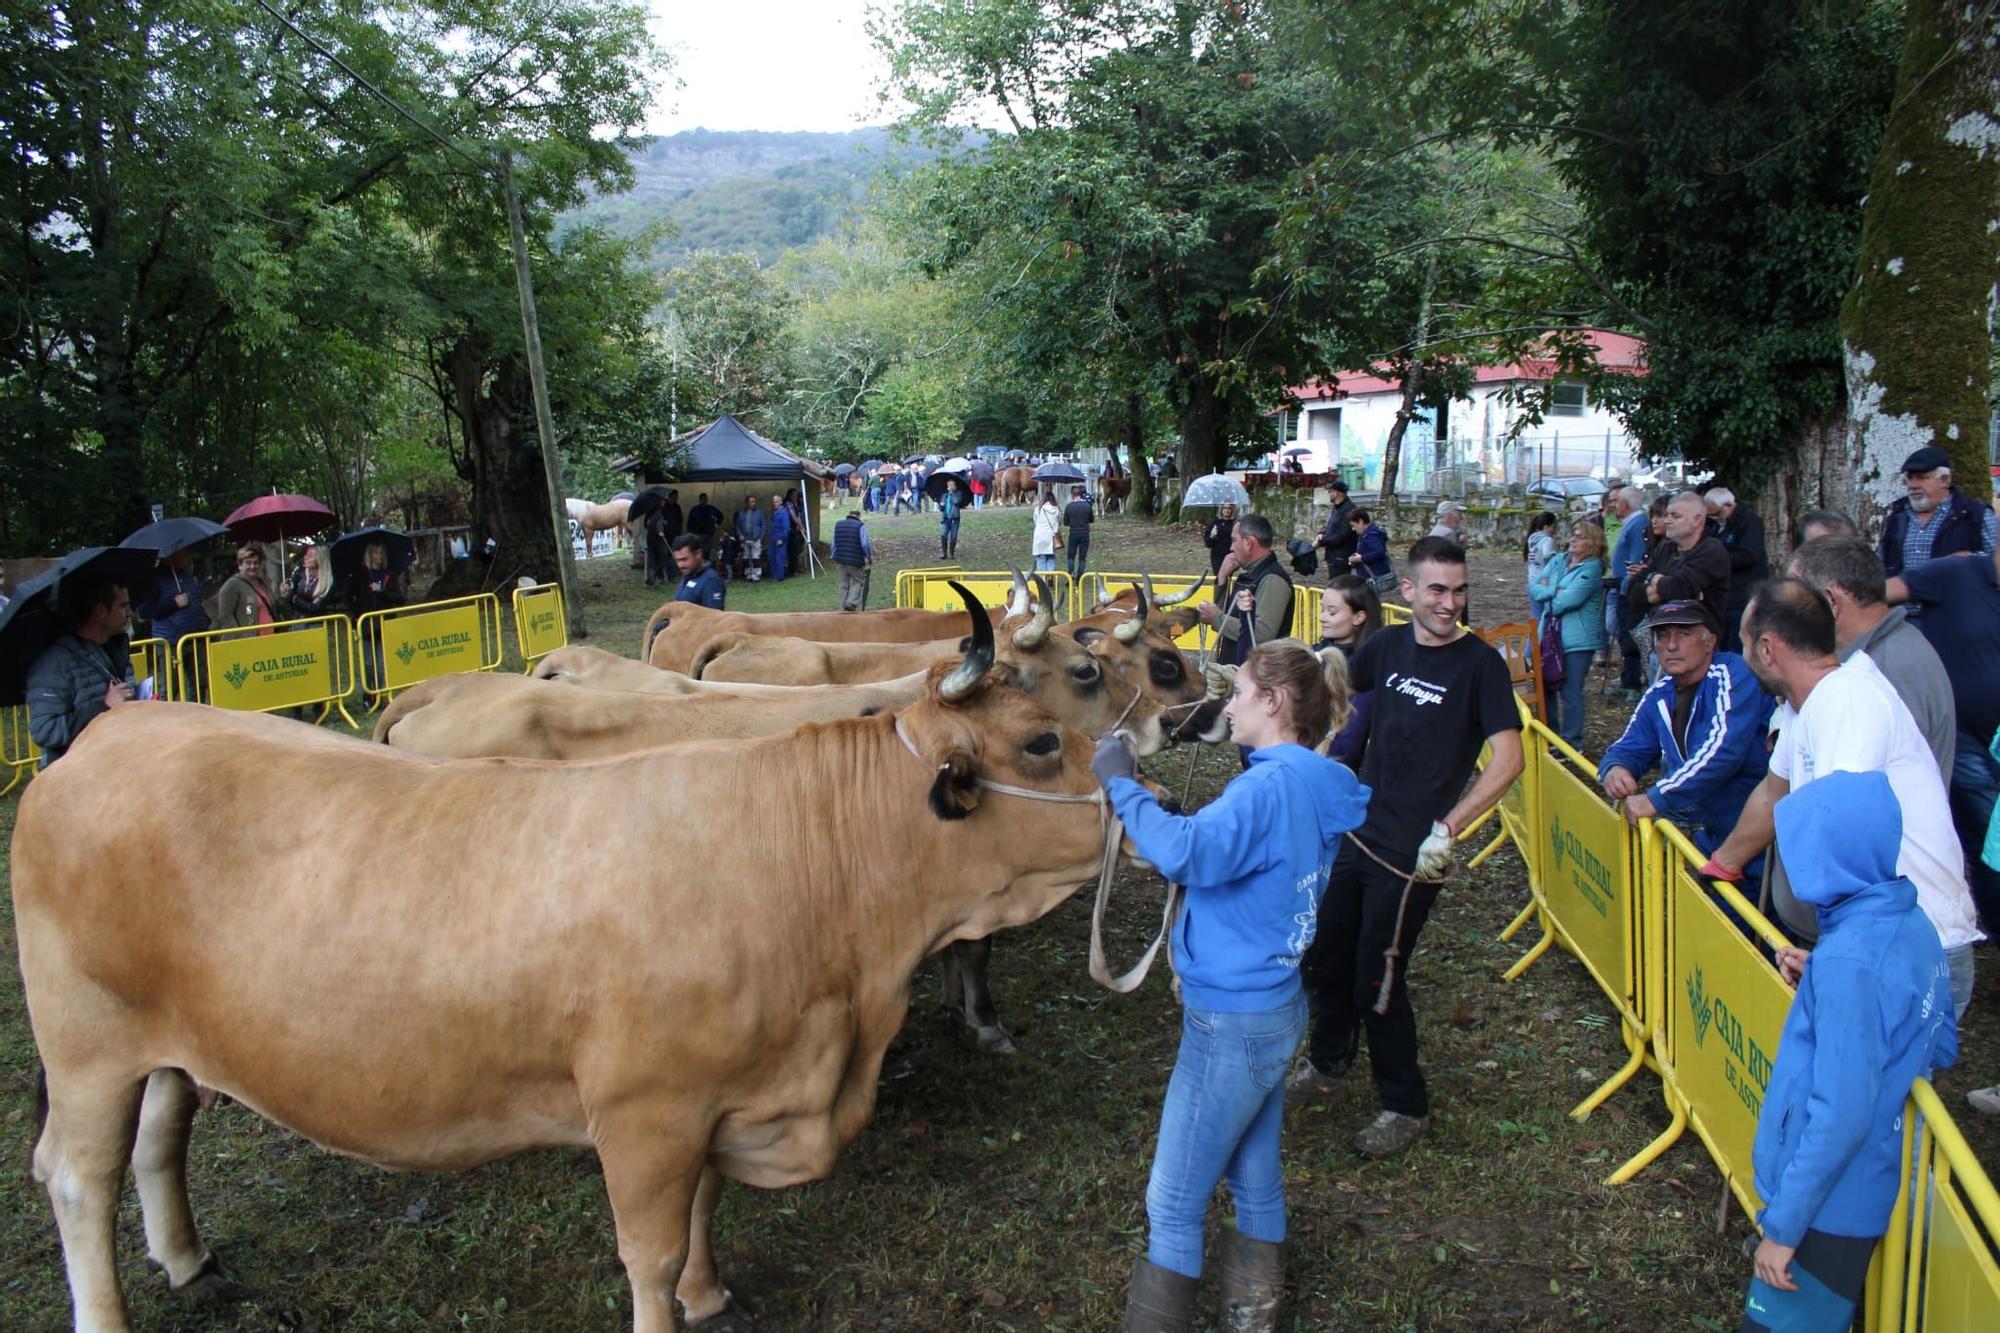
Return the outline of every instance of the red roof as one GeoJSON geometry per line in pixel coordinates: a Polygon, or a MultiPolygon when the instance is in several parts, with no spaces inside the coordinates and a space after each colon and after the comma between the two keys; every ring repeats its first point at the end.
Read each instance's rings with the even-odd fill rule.
{"type": "MultiPolygon", "coordinates": [[[[1303,402],[1342,396],[1383,392],[1401,392],[1397,382],[1375,374],[1345,371],[1330,382],[1315,379],[1289,390],[1291,396],[1303,402]]],[[[1586,330],[1585,337],[1595,348],[1598,362],[1604,369],[1642,375],[1646,373],[1644,340],[1605,330],[1586,330]]],[[[1503,365],[1485,365],[1474,367],[1474,383],[1481,384],[1546,380],[1553,377],[1555,366],[1550,358],[1534,357],[1503,365]]],[[[1378,362],[1378,368],[1386,370],[1386,365],[1378,362]]]]}

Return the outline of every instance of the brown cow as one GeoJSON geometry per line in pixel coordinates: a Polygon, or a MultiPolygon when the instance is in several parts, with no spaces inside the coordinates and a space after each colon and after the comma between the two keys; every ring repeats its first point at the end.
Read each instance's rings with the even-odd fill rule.
{"type": "MultiPolygon", "coordinates": [[[[913,607],[854,613],[751,613],[718,611],[688,603],[668,602],[651,614],[642,635],[639,657],[658,668],[688,672],[696,654],[713,635],[730,632],[804,638],[822,642],[908,643],[962,638],[970,631],[970,616],[966,611],[940,612],[913,607]]],[[[1026,613],[1026,585],[1017,573],[1011,605],[987,612],[989,623],[997,625],[1006,615],[1026,613]]]]}
{"type": "Polygon", "coordinates": [[[560,682],[593,690],[696,696],[734,695],[739,696],[769,696],[782,694],[788,687],[746,683],[701,681],[678,671],[663,670],[589,645],[570,645],[545,655],[528,675],[531,679],[560,682]]]}
{"type": "Polygon", "coordinates": [[[825,643],[809,639],[731,632],[715,635],[704,644],[689,667],[689,674],[702,681],[733,681],[792,686],[869,683],[897,678],[961,655],[960,639],[939,639],[907,643],[825,643]]]}
{"type": "Polygon", "coordinates": [[[803,725],[900,709],[924,695],[926,673],[883,683],[812,688],[758,687],[758,695],[676,695],[569,688],[520,676],[465,673],[431,679],[401,693],[379,717],[372,736],[376,742],[437,757],[466,758],[501,756],[558,760],[599,758],[690,741],[751,738],[792,730],[803,725]]]}
{"type": "Polygon", "coordinates": [[[1018,466],[998,469],[995,476],[995,491],[997,503],[1008,505],[1029,503],[1035,498],[1036,488],[1033,478],[1034,471],[1032,467],[1018,466]]]}
{"type": "Polygon", "coordinates": [[[538,1146],[592,1146],[600,1159],[640,1333],[675,1329],[674,1298],[695,1321],[726,1308],[708,1229],[723,1177],[773,1189],[824,1176],[872,1113],[883,1054],[906,1014],[910,978],[926,953],[1042,917],[1098,871],[1106,809],[1088,767],[1090,744],[1025,695],[987,680],[991,630],[923,699],[892,716],[850,719],[756,741],[680,747],[579,765],[513,760],[435,761],[319,734],[273,718],[170,703],[115,710],[23,795],[11,857],[15,919],[27,1003],[45,1072],[48,1112],[32,1161],[58,1216],[78,1329],[130,1329],[115,1262],[116,1214],[127,1159],[136,1170],[149,1254],[180,1289],[211,1267],[187,1199],[185,1161],[198,1080],[333,1150],[408,1170],[459,1170],[538,1146]],[[714,836],[690,840],[673,802],[634,805],[631,792],[685,793],[700,787],[725,793],[709,807],[714,836]],[[864,858],[826,859],[819,829],[897,827],[864,858]],[[275,796],[294,814],[281,829],[245,831],[210,814],[275,796]],[[626,845],[673,840],[677,864],[634,891],[626,845]],[[103,794],[145,771],[155,797],[106,819],[103,794]],[[584,824],[607,809],[639,825],[617,841],[591,835],[584,824]],[[740,874],[740,844],[752,837],[763,874],[740,874]],[[1035,836],[1016,836],[1030,805],[1035,836]]]}
{"type": "Polygon", "coordinates": [[[629,545],[631,533],[628,517],[631,500],[615,500],[590,506],[577,518],[587,552],[593,535],[600,531],[615,530],[625,537],[629,545]]]}

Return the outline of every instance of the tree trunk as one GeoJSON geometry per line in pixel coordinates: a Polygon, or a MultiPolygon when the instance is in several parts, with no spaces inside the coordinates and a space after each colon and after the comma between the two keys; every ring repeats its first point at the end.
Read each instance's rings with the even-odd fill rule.
{"type": "Polygon", "coordinates": [[[1154,484],[1144,443],[1145,425],[1144,403],[1138,394],[1128,394],[1125,401],[1125,434],[1127,443],[1125,461],[1131,484],[1127,504],[1128,510],[1150,518],[1155,512],[1154,484]]]}
{"type": "Polygon", "coordinates": [[[1803,422],[1794,433],[1788,464],[1777,470],[1759,492],[1756,507],[1766,526],[1766,543],[1774,570],[1782,567],[1781,553],[1788,554],[1792,547],[1791,535],[1801,515],[1816,510],[1829,508],[1849,513],[1858,490],[1847,442],[1845,418],[1836,416],[1803,422]]]}
{"type": "Polygon", "coordinates": [[[481,345],[462,337],[448,353],[447,368],[453,391],[453,407],[471,466],[472,520],[469,559],[450,562],[431,594],[435,599],[508,588],[523,574],[545,582],[555,581],[559,561],[550,526],[545,471],[532,426],[530,396],[525,366],[511,357],[489,368],[481,345]],[[495,543],[491,558],[485,555],[487,541],[495,543]]]}
{"type": "Polygon", "coordinates": [[[1403,378],[1402,393],[1398,410],[1384,445],[1381,480],[1378,490],[1378,504],[1387,510],[1394,505],[1397,497],[1396,487],[1403,439],[1413,414],[1423,372],[1421,364],[1412,362],[1403,378]]]}
{"type": "Polygon", "coordinates": [[[1954,0],[1907,0],[1906,34],[1892,107],[1870,180],[1854,281],[1840,310],[1848,395],[1847,486],[1828,496],[1866,527],[1901,488],[1900,463],[1915,448],[1937,445],[1951,457],[1954,481],[1971,496],[1989,499],[1989,389],[1993,307],[2000,270],[2000,14],[1954,0]]]}
{"type": "Polygon", "coordinates": [[[1213,382],[1196,366],[1180,375],[1181,393],[1179,420],[1181,437],[1178,454],[1178,464],[1184,487],[1196,478],[1223,470],[1225,449],[1218,435],[1218,405],[1213,382]]]}

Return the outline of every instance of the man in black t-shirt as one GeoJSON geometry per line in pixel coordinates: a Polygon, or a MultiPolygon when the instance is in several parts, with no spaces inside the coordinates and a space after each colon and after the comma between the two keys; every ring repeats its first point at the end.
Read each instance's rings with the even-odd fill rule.
{"type": "Polygon", "coordinates": [[[1356,1058],[1364,1025],[1382,1113],[1355,1137],[1358,1150],[1377,1158],[1397,1152],[1423,1132],[1430,1114],[1406,980],[1416,940],[1448,872],[1452,841],[1496,803],[1524,768],[1520,719],[1506,664],[1496,650],[1460,625],[1469,586],[1464,550],[1449,540],[1426,537],[1410,549],[1400,590],[1412,609],[1412,623],[1378,630],[1348,662],[1354,691],[1372,691],[1372,707],[1359,777],[1372,790],[1366,819],[1336,858],[1303,974],[1317,1001],[1317,1025],[1290,1086],[1300,1092],[1328,1090],[1356,1058]],[[1491,745],[1491,761],[1467,791],[1482,745],[1491,745]]]}
{"type": "Polygon", "coordinates": [[[1084,486],[1072,485],[1069,490],[1071,498],[1063,511],[1062,520],[1066,530],[1066,549],[1067,571],[1073,579],[1081,579],[1085,572],[1094,512],[1092,503],[1084,497],[1084,486]]]}

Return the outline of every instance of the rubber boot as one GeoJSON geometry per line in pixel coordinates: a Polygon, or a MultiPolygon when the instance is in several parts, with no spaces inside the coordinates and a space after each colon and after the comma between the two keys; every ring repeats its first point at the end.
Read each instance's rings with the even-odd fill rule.
{"type": "Polygon", "coordinates": [[[1124,1333],[1191,1333],[1194,1300],[1199,1286],[1199,1280],[1141,1260],[1136,1261],[1125,1317],[1124,1333]]]}
{"type": "Polygon", "coordinates": [[[1218,1329],[1226,1333],[1275,1333],[1284,1280],[1284,1246],[1245,1237],[1233,1227],[1223,1228],[1218,1268],[1218,1329]]]}

